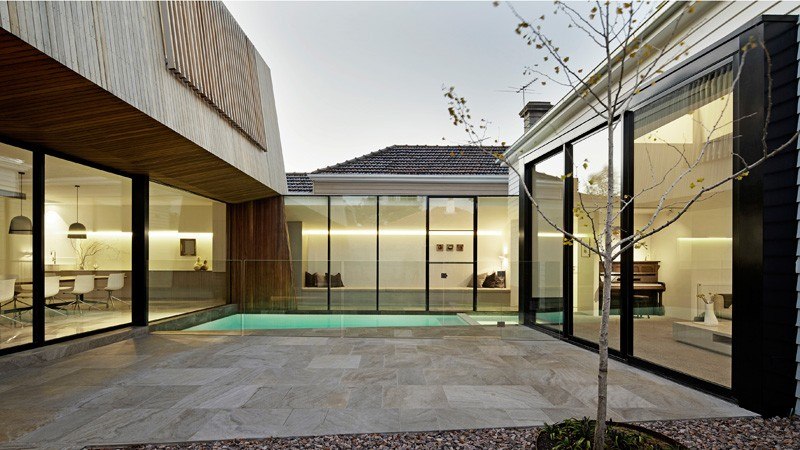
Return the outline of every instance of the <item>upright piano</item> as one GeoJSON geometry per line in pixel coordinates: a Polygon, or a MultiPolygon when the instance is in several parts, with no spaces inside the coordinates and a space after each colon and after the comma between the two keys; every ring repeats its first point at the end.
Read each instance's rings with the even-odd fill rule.
{"type": "MultiPolygon", "coordinates": [[[[660,265],[658,261],[635,261],[633,275],[633,307],[635,316],[664,315],[664,308],[662,302],[662,294],[666,289],[665,283],[659,280],[658,273],[660,265]]],[[[611,307],[610,305],[611,314],[620,314],[620,287],[621,271],[619,262],[614,262],[612,268],[611,307]]],[[[603,279],[603,266],[601,261],[600,266],[600,288],[598,294],[598,311],[601,312],[602,305],[603,279]]]]}

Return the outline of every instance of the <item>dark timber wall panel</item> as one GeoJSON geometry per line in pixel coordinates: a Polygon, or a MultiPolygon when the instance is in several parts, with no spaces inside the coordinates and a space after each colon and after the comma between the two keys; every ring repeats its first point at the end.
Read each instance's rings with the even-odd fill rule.
{"type": "Polygon", "coordinates": [[[288,238],[283,200],[280,196],[266,199],[232,205],[228,205],[229,242],[231,282],[231,301],[238,304],[243,311],[263,311],[288,309],[292,294],[292,276],[288,238]]]}

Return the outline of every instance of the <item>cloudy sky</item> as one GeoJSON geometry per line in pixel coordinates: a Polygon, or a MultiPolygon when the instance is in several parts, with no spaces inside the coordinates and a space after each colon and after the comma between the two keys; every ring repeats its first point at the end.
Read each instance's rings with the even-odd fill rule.
{"type": "MultiPolygon", "coordinates": [[[[522,74],[524,67],[537,61],[532,50],[514,32],[517,21],[506,6],[493,7],[490,1],[468,2],[226,2],[228,7],[271,68],[285,161],[287,171],[310,171],[395,144],[424,144],[463,143],[466,136],[449,122],[441,89],[443,85],[455,85],[472,107],[473,113],[492,122],[491,135],[510,144],[522,134],[522,122],[518,115],[523,105],[522,95],[508,92],[530,80],[522,74]]],[[[547,22],[555,36],[563,40],[561,47],[569,50],[573,61],[593,63],[588,55],[597,54],[556,19],[547,22]]],[[[558,101],[565,92],[553,86],[535,85],[535,92],[527,94],[527,100],[558,101]]],[[[520,10],[531,18],[552,12],[552,1],[517,4],[520,10]]]]}

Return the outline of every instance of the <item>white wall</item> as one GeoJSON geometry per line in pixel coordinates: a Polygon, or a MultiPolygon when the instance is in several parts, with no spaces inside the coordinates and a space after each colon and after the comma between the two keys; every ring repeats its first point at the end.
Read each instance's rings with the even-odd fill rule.
{"type": "Polygon", "coordinates": [[[74,246],[86,246],[97,242],[105,247],[97,255],[87,258],[85,270],[92,270],[96,264],[98,270],[131,270],[131,228],[130,205],[81,205],[79,220],[87,227],[87,240],[72,240],[67,237],[68,226],[75,221],[75,205],[63,204],[45,204],[45,241],[44,246],[46,266],[51,266],[53,262],[51,252],[55,252],[56,261],[54,269],[77,270],[78,260],[74,246]]]}
{"type": "MultiPolygon", "coordinates": [[[[647,239],[647,249],[641,248],[634,251],[634,260],[643,260],[660,261],[659,279],[667,285],[662,297],[667,316],[685,319],[690,319],[699,313],[701,306],[697,296],[698,283],[703,286],[702,292],[729,293],[732,282],[732,212],[729,202],[727,206],[721,205],[706,209],[701,203],[688,212],[678,221],[658,234],[647,239]]],[[[635,226],[640,226],[650,217],[646,214],[635,214],[635,226]]]]}
{"type": "Polygon", "coordinates": [[[207,205],[151,205],[150,218],[149,251],[149,270],[192,270],[198,258],[208,261],[209,270],[224,271],[226,254],[225,204],[209,201],[207,205]],[[180,239],[196,239],[196,256],[180,256],[180,239]]]}

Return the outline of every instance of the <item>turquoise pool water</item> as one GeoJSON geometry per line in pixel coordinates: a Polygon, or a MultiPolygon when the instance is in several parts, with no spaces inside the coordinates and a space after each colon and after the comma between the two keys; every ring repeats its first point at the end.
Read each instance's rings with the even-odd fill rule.
{"type": "Polygon", "coordinates": [[[469,324],[455,315],[394,315],[380,314],[372,315],[350,314],[236,314],[185,329],[189,331],[225,331],[248,330],[291,329],[324,328],[402,327],[447,326],[464,326],[469,324]]]}

